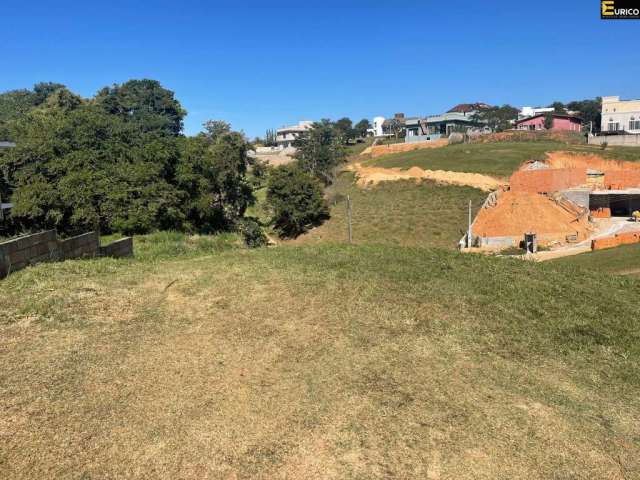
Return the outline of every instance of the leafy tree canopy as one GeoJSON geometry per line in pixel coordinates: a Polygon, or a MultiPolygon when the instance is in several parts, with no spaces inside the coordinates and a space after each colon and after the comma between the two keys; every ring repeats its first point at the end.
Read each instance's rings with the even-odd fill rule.
{"type": "Polygon", "coordinates": [[[299,165],[303,170],[312,174],[321,180],[326,184],[332,183],[335,176],[334,171],[336,167],[345,161],[346,157],[346,151],[343,145],[342,138],[331,121],[325,119],[318,122],[314,123],[312,128],[301,135],[293,142],[293,146],[297,148],[295,157],[298,161],[299,165]]]}

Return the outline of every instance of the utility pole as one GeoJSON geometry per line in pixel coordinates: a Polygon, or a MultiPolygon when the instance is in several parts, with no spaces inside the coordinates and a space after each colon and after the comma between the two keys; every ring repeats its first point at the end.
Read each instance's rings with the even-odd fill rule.
{"type": "Polygon", "coordinates": [[[470,199],[469,203],[468,218],[468,223],[467,242],[467,247],[470,248],[472,247],[472,202],[470,199]]]}
{"type": "Polygon", "coordinates": [[[347,211],[348,233],[348,243],[351,244],[352,242],[352,207],[350,197],[351,196],[347,195],[347,211]]]}

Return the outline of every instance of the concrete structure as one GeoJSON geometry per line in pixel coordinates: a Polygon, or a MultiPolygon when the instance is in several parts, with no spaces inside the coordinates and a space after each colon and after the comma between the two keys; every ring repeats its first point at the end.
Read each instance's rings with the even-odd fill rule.
{"type": "Polygon", "coordinates": [[[91,232],[63,240],[58,239],[56,230],[49,230],[0,243],[0,278],[4,278],[11,273],[36,263],[47,261],[58,261],[79,258],[102,256],[124,257],[133,255],[133,243],[130,237],[121,239],[105,246],[99,246],[99,237],[97,233],[91,232]]]}
{"type": "Polygon", "coordinates": [[[291,147],[293,142],[303,133],[308,130],[312,128],[314,122],[310,121],[300,121],[298,124],[277,129],[276,134],[276,142],[278,146],[283,149],[286,148],[291,147]]]}
{"type": "Polygon", "coordinates": [[[15,143],[6,141],[0,141],[0,148],[13,148],[17,145],[15,143]]]}
{"type": "MultiPolygon", "coordinates": [[[[582,127],[582,120],[578,117],[571,115],[560,114],[552,113],[553,120],[551,130],[559,130],[580,132],[582,127]]],[[[546,114],[537,114],[537,115],[516,121],[516,129],[521,130],[546,130],[545,123],[546,114]]]]}
{"type": "Polygon", "coordinates": [[[552,107],[536,108],[528,106],[524,106],[518,113],[518,121],[526,118],[535,116],[546,113],[553,112],[554,108],[552,107]]]}
{"type": "Polygon", "coordinates": [[[602,111],[601,130],[603,133],[616,132],[623,132],[635,134],[640,134],[640,100],[620,100],[619,96],[602,97],[602,111]]]}
{"type": "Polygon", "coordinates": [[[640,134],[622,134],[618,135],[608,135],[588,136],[588,144],[595,145],[601,145],[605,143],[610,146],[621,146],[640,147],[640,134]]]}

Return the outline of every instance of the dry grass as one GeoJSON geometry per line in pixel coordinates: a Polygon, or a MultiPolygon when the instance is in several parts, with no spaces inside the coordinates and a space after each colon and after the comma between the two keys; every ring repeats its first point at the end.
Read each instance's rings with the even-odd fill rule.
{"type": "Polygon", "coordinates": [[[230,250],[213,253],[188,253],[173,259],[148,255],[149,241],[140,260],[75,261],[26,269],[3,282],[0,303],[0,402],[0,478],[215,478],[635,478],[640,470],[639,342],[637,324],[637,282],[545,265],[417,249],[374,247],[287,247],[258,251],[230,250]],[[602,291],[596,306],[591,292],[602,291]]]}

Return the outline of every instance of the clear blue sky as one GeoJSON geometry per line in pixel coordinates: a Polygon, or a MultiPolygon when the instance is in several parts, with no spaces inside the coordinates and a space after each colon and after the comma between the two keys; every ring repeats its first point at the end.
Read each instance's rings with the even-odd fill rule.
{"type": "Polygon", "coordinates": [[[481,101],[494,104],[537,105],[612,94],[633,98],[640,98],[640,21],[600,21],[598,0],[529,1],[333,0],[156,1],[132,0],[19,1],[3,0],[0,10],[0,91],[28,87],[39,81],[61,82],[83,96],[92,96],[100,87],[134,78],[154,78],[173,91],[189,113],[185,123],[187,134],[195,134],[206,119],[225,119],[251,136],[262,135],[265,130],[305,119],[349,117],[355,120],[402,111],[411,116],[439,113],[458,103],[481,101]]]}

